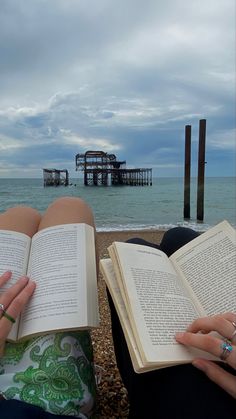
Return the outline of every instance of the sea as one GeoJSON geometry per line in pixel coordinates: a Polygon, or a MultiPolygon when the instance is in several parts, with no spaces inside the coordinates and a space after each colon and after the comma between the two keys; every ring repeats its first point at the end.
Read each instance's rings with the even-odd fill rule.
{"type": "Polygon", "coordinates": [[[185,226],[200,231],[204,231],[221,221],[226,219],[236,228],[236,177],[209,177],[205,179],[204,196],[204,220],[200,222],[196,219],[197,207],[197,178],[192,178],[191,183],[191,196],[190,219],[186,221],[183,217],[184,195],[184,180],[180,178],[154,178],[152,186],[83,186],[83,179],[70,179],[70,186],[44,187],[42,179],[0,178],[0,213],[13,206],[21,205],[34,207],[43,213],[49,204],[54,200],[63,196],[79,197],[85,200],[93,210],[98,231],[112,231],[154,229],[166,230],[175,226],[185,226]]]}

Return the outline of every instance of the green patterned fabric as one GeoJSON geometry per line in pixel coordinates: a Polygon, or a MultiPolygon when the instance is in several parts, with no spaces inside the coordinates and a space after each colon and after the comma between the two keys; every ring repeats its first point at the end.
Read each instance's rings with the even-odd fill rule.
{"type": "Polygon", "coordinates": [[[84,331],[80,332],[75,332],[52,334],[17,343],[7,343],[4,356],[0,361],[0,390],[7,399],[18,399],[41,407],[47,411],[56,414],[69,415],[81,418],[86,418],[91,417],[94,407],[96,388],[93,361],[93,353],[89,331],[84,331]]]}

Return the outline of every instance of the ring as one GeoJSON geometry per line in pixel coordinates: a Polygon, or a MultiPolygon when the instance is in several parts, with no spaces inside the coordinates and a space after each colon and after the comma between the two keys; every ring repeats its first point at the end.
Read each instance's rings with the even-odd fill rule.
{"type": "Polygon", "coordinates": [[[230,354],[232,352],[233,348],[231,344],[228,340],[226,340],[222,342],[221,346],[222,352],[220,356],[220,359],[224,361],[225,361],[230,354]]]}
{"type": "Polygon", "coordinates": [[[231,322],[235,329],[230,339],[232,342],[233,340],[236,335],[236,322],[234,321],[231,322]]]}
{"type": "Polygon", "coordinates": [[[5,309],[4,305],[0,303],[0,313],[2,318],[3,312],[4,314],[5,309]]]}
{"type": "Polygon", "coordinates": [[[6,312],[5,309],[4,305],[0,303],[0,309],[2,312],[2,317],[5,317],[6,318],[13,323],[15,323],[15,319],[6,312]]]}
{"type": "Polygon", "coordinates": [[[232,324],[235,328],[236,330],[236,321],[232,321],[232,324]]]}
{"type": "Polygon", "coordinates": [[[11,316],[4,310],[2,314],[2,316],[6,318],[13,323],[15,323],[15,319],[11,316]]]}
{"type": "Polygon", "coordinates": [[[7,320],[10,320],[10,322],[15,323],[16,322],[14,318],[13,320],[13,317],[9,316],[11,315],[9,314],[4,310],[2,313],[3,318],[4,317],[6,317],[7,320]]]}

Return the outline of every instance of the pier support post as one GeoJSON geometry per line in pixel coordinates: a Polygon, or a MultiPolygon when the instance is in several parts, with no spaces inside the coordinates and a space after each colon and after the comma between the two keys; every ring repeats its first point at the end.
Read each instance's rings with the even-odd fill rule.
{"type": "Polygon", "coordinates": [[[184,218],[186,219],[190,219],[190,192],[191,172],[191,125],[186,125],[185,128],[185,161],[184,182],[184,218]]]}
{"type": "Polygon", "coordinates": [[[199,121],[199,139],[198,160],[198,177],[197,198],[197,220],[202,221],[203,221],[204,217],[204,191],[205,169],[205,152],[206,130],[206,121],[207,120],[203,119],[199,121]]]}

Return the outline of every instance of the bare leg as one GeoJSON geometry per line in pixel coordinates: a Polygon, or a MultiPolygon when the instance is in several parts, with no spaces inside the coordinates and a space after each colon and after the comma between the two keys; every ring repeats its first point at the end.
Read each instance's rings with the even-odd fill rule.
{"type": "Polygon", "coordinates": [[[94,221],[93,214],[90,208],[83,200],[79,198],[69,197],[64,197],[58,199],[51,204],[48,208],[43,216],[38,229],[38,231],[51,226],[55,226],[60,224],[79,223],[85,223],[95,227],[94,221]]]}
{"type": "MultiPolygon", "coordinates": [[[[95,228],[95,224],[93,214],[90,208],[82,199],[73,197],[64,197],[58,199],[51,204],[48,208],[43,216],[39,226],[38,230],[41,230],[45,228],[62,224],[79,223],[85,223],[95,228]]],[[[98,267],[98,252],[96,252],[97,258],[97,269],[98,267]]],[[[95,239],[96,241],[96,234],[95,239]]]]}
{"type": "MultiPolygon", "coordinates": [[[[61,224],[78,223],[85,223],[94,227],[95,229],[95,226],[93,214],[89,206],[80,198],[68,197],[64,197],[56,200],[50,205],[43,216],[43,218],[38,211],[29,207],[16,207],[8,209],[7,211],[0,215],[0,229],[21,232],[26,234],[31,237],[39,230],[49,227],[61,224]]],[[[98,260],[97,265],[98,267],[98,260]]]]}
{"type": "Polygon", "coordinates": [[[0,215],[0,229],[4,230],[8,230],[20,232],[24,233],[31,237],[37,232],[38,228],[41,218],[41,216],[38,211],[32,208],[19,206],[20,207],[14,207],[9,209],[5,212],[0,215]]]}

